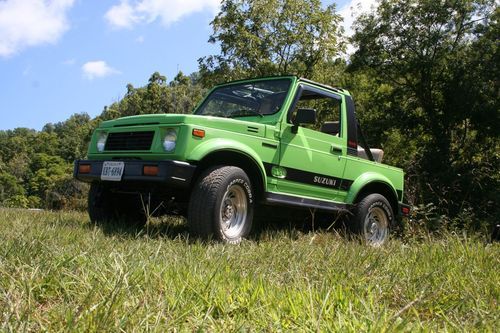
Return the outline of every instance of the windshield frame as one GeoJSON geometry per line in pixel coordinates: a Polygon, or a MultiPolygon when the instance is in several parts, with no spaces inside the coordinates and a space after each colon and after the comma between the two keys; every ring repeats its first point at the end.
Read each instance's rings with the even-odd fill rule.
{"type": "MultiPolygon", "coordinates": [[[[294,85],[294,77],[288,76],[279,76],[275,77],[271,77],[234,81],[224,84],[215,86],[194,111],[193,115],[212,117],[218,117],[230,119],[249,117],[257,117],[262,118],[276,115],[281,112],[290,96],[290,93],[294,85]],[[221,92],[221,89],[226,89],[235,86],[254,85],[263,82],[269,82],[272,81],[288,81],[288,86],[285,91],[273,93],[276,94],[282,93],[283,95],[280,105],[276,105],[276,110],[271,113],[260,113],[256,110],[247,110],[249,114],[238,114],[227,116],[201,113],[209,102],[215,100],[211,97],[221,92]]],[[[264,98],[260,98],[259,101],[263,99],[264,98]]],[[[273,94],[268,95],[272,96],[273,94]]]]}

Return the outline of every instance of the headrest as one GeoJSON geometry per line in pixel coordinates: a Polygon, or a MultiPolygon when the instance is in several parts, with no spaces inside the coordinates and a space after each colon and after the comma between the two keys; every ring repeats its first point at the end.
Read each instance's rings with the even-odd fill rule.
{"type": "Polygon", "coordinates": [[[327,121],[322,124],[320,131],[327,134],[333,135],[337,135],[340,131],[339,125],[339,121],[327,121]]]}

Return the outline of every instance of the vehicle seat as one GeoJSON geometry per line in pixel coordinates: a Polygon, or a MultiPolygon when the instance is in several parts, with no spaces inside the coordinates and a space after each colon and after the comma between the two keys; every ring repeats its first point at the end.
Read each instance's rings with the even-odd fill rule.
{"type": "Polygon", "coordinates": [[[338,136],[340,129],[339,125],[339,121],[327,121],[322,124],[320,131],[327,134],[334,135],[338,136]]]}
{"type": "MultiPolygon", "coordinates": [[[[373,148],[369,150],[371,151],[371,152],[376,163],[381,163],[383,158],[384,152],[382,149],[374,148],[373,148]]],[[[358,152],[358,157],[360,157],[369,160],[369,159],[363,147],[360,146],[359,145],[357,150],[358,152]]]]}

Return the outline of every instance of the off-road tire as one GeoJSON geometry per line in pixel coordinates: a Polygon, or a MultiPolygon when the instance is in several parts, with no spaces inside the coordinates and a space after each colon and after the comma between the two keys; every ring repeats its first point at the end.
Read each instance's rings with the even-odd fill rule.
{"type": "Polygon", "coordinates": [[[209,169],[202,173],[193,187],[189,203],[188,212],[188,225],[191,235],[204,239],[213,238],[227,243],[236,244],[249,235],[252,229],[253,217],[254,196],[250,180],[244,171],[238,167],[230,166],[218,166],[209,169]]]}
{"type": "Polygon", "coordinates": [[[386,198],[380,194],[376,193],[365,195],[355,206],[354,211],[349,223],[351,231],[355,234],[360,236],[361,240],[367,244],[374,246],[379,246],[386,242],[389,238],[390,230],[393,226],[395,220],[393,210],[390,204],[386,198]]]}

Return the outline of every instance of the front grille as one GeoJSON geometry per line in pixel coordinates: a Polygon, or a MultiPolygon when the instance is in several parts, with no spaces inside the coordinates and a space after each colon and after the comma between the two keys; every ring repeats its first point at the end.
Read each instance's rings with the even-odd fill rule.
{"type": "Polygon", "coordinates": [[[110,133],[108,135],[105,146],[105,150],[110,151],[117,151],[140,150],[150,150],[152,142],[154,135],[154,131],[145,131],[143,132],[132,132],[110,133]]]}

